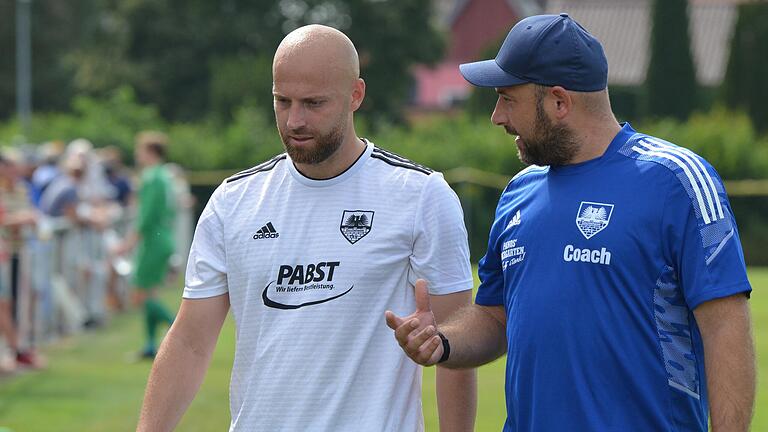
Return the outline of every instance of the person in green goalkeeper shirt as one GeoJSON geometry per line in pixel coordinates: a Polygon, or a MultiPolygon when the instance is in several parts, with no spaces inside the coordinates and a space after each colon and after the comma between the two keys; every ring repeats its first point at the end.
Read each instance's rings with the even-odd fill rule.
{"type": "Polygon", "coordinates": [[[115,250],[116,254],[123,254],[132,249],[136,248],[133,282],[136,288],[134,300],[137,304],[143,304],[146,334],[146,344],[140,355],[144,358],[154,358],[156,351],[156,336],[158,324],[165,323],[169,325],[173,322],[174,316],[160,301],[157,296],[157,288],[164,284],[169,268],[169,261],[174,251],[173,224],[175,213],[173,191],[170,174],[164,166],[168,139],[166,135],[158,132],[142,132],[136,137],[135,160],[142,167],[141,182],[138,194],[138,210],[135,228],[115,250]]]}

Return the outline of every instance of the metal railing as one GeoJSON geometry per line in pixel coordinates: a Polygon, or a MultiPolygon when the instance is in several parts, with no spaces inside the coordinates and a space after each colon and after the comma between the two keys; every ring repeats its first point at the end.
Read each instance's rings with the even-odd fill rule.
{"type": "MultiPolygon", "coordinates": [[[[98,327],[106,323],[111,315],[130,306],[132,288],[130,280],[132,266],[130,257],[113,255],[109,253],[131,227],[132,218],[125,215],[106,227],[102,228],[73,224],[67,217],[55,218],[41,216],[34,228],[26,228],[21,231],[20,247],[16,248],[6,262],[1,263],[0,283],[13,288],[12,311],[17,333],[19,348],[23,350],[80,332],[89,327],[98,327]]],[[[192,208],[179,208],[177,212],[176,234],[177,248],[173,263],[177,271],[182,272],[191,239],[192,208]]],[[[0,334],[0,354],[5,342],[0,334]]]]}

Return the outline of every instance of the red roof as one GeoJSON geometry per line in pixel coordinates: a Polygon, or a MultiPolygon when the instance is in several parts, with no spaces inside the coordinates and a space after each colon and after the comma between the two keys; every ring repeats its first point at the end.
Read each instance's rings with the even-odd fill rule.
{"type": "Polygon", "coordinates": [[[461,6],[451,23],[447,58],[459,62],[464,62],[477,60],[480,53],[494,43],[500,40],[519,19],[518,15],[512,8],[507,0],[470,0],[461,6]]]}
{"type": "Polygon", "coordinates": [[[465,99],[468,95],[470,91],[470,85],[464,79],[458,70],[459,62],[444,62],[432,68],[424,66],[418,66],[414,68],[413,75],[417,84],[415,99],[415,105],[424,108],[440,108],[442,109],[451,107],[455,101],[465,99]]]}
{"type": "Polygon", "coordinates": [[[518,20],[518,14],[513,7],[514,1],[506,0],[458,0],[447,24],[450,26],[446,60],[434,67],[419,66],[413,69],[416,83],[416,92],[413,104],[420,108],[435,109],[449,109],[455,101],[464,99],[469,95],[471,87],[459,73],[458,64],[478,60],[484,50],[493,44],[500,42],[503,37],[518,20]]]}

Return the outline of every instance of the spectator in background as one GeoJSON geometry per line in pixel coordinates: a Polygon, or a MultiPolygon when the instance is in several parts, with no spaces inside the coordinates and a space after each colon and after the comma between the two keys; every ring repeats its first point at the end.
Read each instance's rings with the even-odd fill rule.
{"type": "MultiPolygon", "coordinates": [[[[105,237],[108,247],[113,247],[125,233],[128,212],[133,200],[133,189],[130,178],[125,171],[122,161],[122,152],[117,146],[108,146],[98,150],[99,158],[107,179],[112,186],[115,194],[111,198],[111,202],[118,204],[113,208],[116,219],[119,223],[109,228],[105,233],[105,237]]],[[[127,278],[131,271],[131,266],[129,261],[123,257],[112,257],[107,266],[107,290],[108,294],[107,301],[112,310],[120,311],[126,308],[128,303],[127,296],[127,278]]]]}
{"type": "MultiPolygon", "coordinates": [[[[0,341],[6,345],[0,344],[0,374],[16,371],[16,357],[18,350],[17,332],[12,318],[13,314],[11,296],[8,265],[9,256],[7,244],[0,237],[0,341]],[[11,352],[7,354],[3,349],[7,345],[11,352]]],[[[0,201],[0,227],[4,222],[4,209],[0,201]]],[[[3,170],[4,162],[0,159],[0,170],[3,170]]]]}
{"type": "Polygon", "coordinates": [[[177,212],[174,221],[174,236],[176,244],[175,251],[171,259],[171,279],[183,271],[186,266],[186,261],[191,243],[194,226],[194,221],[192,218],[192,208],[194,207],[196,200],[191,191],[190,185],[183,168],[179,165],[174,163],[167,163],[166,167],[172,176],[173,192],[175,199],[177,212]]]}
{"type": "Polygon", "coordinates": [[[36,207],[40,196],[41,190],[33,184],[33,174],[43,162],[37,147],[33,145],[28,144],[19,147],[17,152],[19,159],[19,175],[21,180],[24,184],[28,194],[31,204],[36,207]]]}
{"type": "Polygon", "coordinates": [[[143,303],[145,316],[146,344],[140,355],[144,358],[153,359],[156,353],[156,330],[159,323],[171,325],[175,316],[157,299],[157,289],[165,282],[169,266],[169,261],[174,251],[173,228],[175,205],[171,175],[164,165],[168,140],[165,134],[149,131],[140,133],[136,139],[135,159],[142,168],[141,181],[138,193],[138,214],[135,228],[114,251],[118,255],[137,247],[136,262],[133,281],[138,290],[136,300],[143,303]]]}
{"type": "Polygon", "coordinates": [[[77,210],[79,220],[88,221],[87,225],[83,223],[78,231],[80,252],[76,265],[79,279],[75,287],[79,292],[86,306],[88,317],[85,323],[86,327],[99,327],[104,323],[107,313],[105,297],[108,277],[107,268],[107,253],[103,238],[104,230],[114,218],[112,199],[115,195],[115,190],[108,180],[91,142],[83,138],[72,141],[67,147],[65,158],[78,158],[83,165],[84,175],[83,179],[77,183],[77,192],[79,200],[77,210]]]}
{"type": "Polygon", "coordinates": [[[53,179],[49,181],[41,196],[39,205],[41,212],[50,217],[67,217],[73,224],[79,224],[87,221],[78,217],[77,208],[79,202],[78,191],[78,185],[84,180],[85,166],[83,160],[75,156],[71,156],[61,162],[61,168],[57,175],[53,179]]]}
{"type": "Polygon", "coordinates": [[[65,157],[75,156],[80,157],[85,165],[84,169],[86,174],[84,181],[80,183],[78,192],[81,199],[85,203],[92,205],[102,203],[110,199],[116,195],[113,187],[108,180],[104,168],[100,162],[94,150],[93,145],[88,139],[80,138],[69,143],[66,150],[65,157]]]}
{"type": "Polygon", "coordinates": [[[85,165],[82,158],[71,155],[61,160],[56,169],[56,176],[48,182],[41,195],[39,206],[42,216],[40,220],[39,236],[44,239],[50,239],[56,233],[57,242],[40,242],[40,263],[51,273],[40,284],[47,285],[52,297],[52,308],[62,319],[61,330],[67,333],[79,330],[88,320],[89,314],[81,270],[79,266],[80,256],[84,251],[78,232],[79,228],[89,226],[93,222],[78,210],[80,199],[78,193],[79,184],[85,180],[85,165]],[[65,253],[73,248],[78,248],[78,254],[65,253]]]}
{"type": "MultiPolygon", "coordinates": [[[[0,373],[13,372],[16,368],[16,357],[18,350],[18,339],[17,330],[13,320],[13,301],[11,293],[9,263],[9,259],[10,255],[7,243],[3,237],[0,237],[0,334],[11,351],[11,355],[6,357],[3,352],[0,352],[0,373]]],[[[8,166],[8,162],[0,155],[0,179],[5,178],[8,166]]],[[[5,226],[6,222],[4,201],[0,199],[0,226],[5,226]]]]}
{"type": "Polygon", "coordinates": [[[20,257],[23,241],[23,229],[35,225],[37,217],[31,203],[28,191],[20,177],[18,153],[10,149],[0,156],[0,206],[2,213],[0,220],[0,250],[0,329],[18,364],[29,367],[38,368],[44,366],[44,359],[36,353],[32,346],[31,335],[21,335],[18,330],[20,324],[31,331],[34,320],[34,293],[28,292],[29,286],[21,277],[20,257]],[[14,307],[21,296],[31,296],[30,301],[23,303],[30,306],[29,309],[19,310],[14,307]],[[24,341],[22,336],[31,336],[24,341]]]}
{"type": "Polygon", "coordinates": [[[59,161],[64,149],[64,144],[60,141],[52,141],[46,143],[41,146],[40,151],[41,163],[32,174],[31,183],[36,192],[37,200],[33,199],[34,204],[39,206],[39,200],[47,187],[60,173],[59,166],[59,161]]]}
{"type": "Polygon", "coordinates": [[[124,208],[128,206],[133,192],[129,177],[125,172],[122,160],[122,154],[119,148],[114,146],[110,146],[100,149],[99,154],[106,178],[113,188],[115,194],[111,198],[124,208]]]}

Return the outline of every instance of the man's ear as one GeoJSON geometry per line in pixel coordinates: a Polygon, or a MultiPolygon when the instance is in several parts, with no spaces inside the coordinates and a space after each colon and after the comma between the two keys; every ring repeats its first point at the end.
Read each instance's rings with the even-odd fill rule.
{"type": "Polygon", "coordinates": [[[355,81],[352,93],[351,108],[350,106],[352,112],[357,111],[361,105],[363,101],[365,96],[366,84],[362,78],[359,78],[355,81]]]}
{"type": "Polygon", "coordinates": [[[571,93],[562,87],[560,86],[552,86],[548,92],[554,103],[554,111],[551,112],[551,115],[558,120],[563,120],[573,110],[573,99],[571,93]]]}

